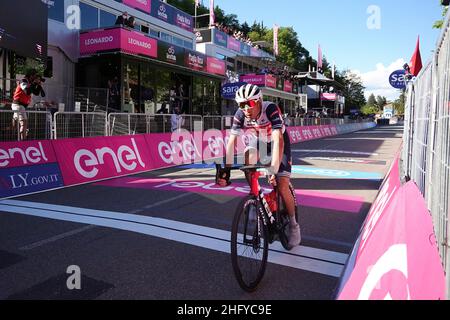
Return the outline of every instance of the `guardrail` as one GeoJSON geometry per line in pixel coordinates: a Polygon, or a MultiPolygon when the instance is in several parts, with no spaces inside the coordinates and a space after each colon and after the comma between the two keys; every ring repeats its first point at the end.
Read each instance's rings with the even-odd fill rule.
{"type": "MultiPolygon", "coordinates": [[[[26,135],[28,140],[44,140],[52,138],[52,121],[50,112],[42,111],[27,111],[27,133],[26,135]]],[[[21,141],[20,132],[20,127],[18,119],[14,119],[14,114],[17,112],[10,110],[0,110],[0,141],[21,141]]]]}
{"type": "MultiPolygon", "coordinates": [[[[449,31],[450,23],[450,13],[442,29],[442,34],[432,59],[423,69],[414,81],[408,85],[405,112],[404,145],[402,156],[403,164],[403,175],[416,183],[425,199],[432,217],[440,254],[446,273],[447,288],[450,287],[450,258],[449,247],[450,245],[448,220],[449,216],[450,164],[450,124],[449,95],[450,79],[448,75],[450,71],[450,35],[449,31]]],[[[449,292],[446,299],[450,297],[449,292]]]]}
{"type": "Polygon", "coordinates": [[[107,136],[107,120],[106,113],[80,112],[56,112],[54,115],[54,139],[87,137],[102,136],[107,136]]]}

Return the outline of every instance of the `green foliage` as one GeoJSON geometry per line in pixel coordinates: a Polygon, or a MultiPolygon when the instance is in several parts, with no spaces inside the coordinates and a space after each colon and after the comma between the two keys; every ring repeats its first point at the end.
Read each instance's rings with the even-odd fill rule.
{"type": "Polygon", "coordinates": [[[343,86],[343,94],[345,98],[345,104],[346,112],[344,113],[349,113],[349,110],[354,109],[360,109],[366,104],[366,100],[364,94],[365,87],[363,86],[361,78],[356,74],[348,70],[342,72],[338,71],[336,72],[335,79],[338,82],[343,86]]]}
{"type": "Polygon", "coordinates": [[[372,105],[367,104],[360,108],[361,113],[365,115],[375,114],[379,113],[379,110],[377,106],[373,105],[372,105]]]}
{"type": "Polygon", "coordinates": [[[371,106],[375,106],[377,105],[377,101],[374,94],[372,93],[369,97],[367,104],[367,105],[371,106]]]}
{"type": "Polygon", "coordinates": [[[406,96],[405,92],[402,92],[402,93],[398,99],[393,103],[394,109],[398,115],[404,115],[405,108],[405,104],[406,96]]]}
{"type": "Polygon", "coordinates": [[[448,6],[443,6],[443,8],[442,15],[443,19],[435,21],[433,28],[438,29],[442,29],[444,23],[444,19],[447,14],[448,10],[448,6]]]}

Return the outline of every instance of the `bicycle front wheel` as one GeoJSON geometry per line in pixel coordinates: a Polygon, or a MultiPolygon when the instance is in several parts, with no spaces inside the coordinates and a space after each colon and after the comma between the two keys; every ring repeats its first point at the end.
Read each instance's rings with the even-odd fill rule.
{"type": "Polygon", "coordinates": [[[268,254],[268,232],[267,227],[264,223],[264,218],[258,212],[258,200],[253,196],[247,196],[238,207],[234,217],[231,235],[231,256],[234,273],[241,288],[248,292],[254,291],[264,275],[266,267],[268,254]]]}

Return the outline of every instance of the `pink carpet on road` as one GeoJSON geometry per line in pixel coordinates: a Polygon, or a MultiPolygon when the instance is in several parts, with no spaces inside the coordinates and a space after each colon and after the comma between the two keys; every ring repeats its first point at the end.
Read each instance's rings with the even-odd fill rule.
{"type": "MultiPolygon", "coordinates": [[[[110,180],[97,183],[93,185],[124,188],[170,191],[187,192],[202,194],[202,193],[243,197],[248,194],[250,190],[247,184],[241,183],[236,183],[224,188],[216,186],[214,182],[210,181],[179,181],[168,179],[158,179],[127,177],[110,180]]],[[[302,206],[326,209],[336,211],[352,213],[359,213],[364,202],[364,198],[359,196],[352,196],[297,189],[296,188],[297,199],[300,205],[302,206]]],[[[272,190],[268,188],[264,192],[269,192],[272,190]]]]}

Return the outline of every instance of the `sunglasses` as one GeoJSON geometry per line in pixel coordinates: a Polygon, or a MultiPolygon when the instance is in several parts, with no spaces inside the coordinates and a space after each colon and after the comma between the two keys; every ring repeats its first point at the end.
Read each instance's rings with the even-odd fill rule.
{"type": "Polygon", "coordinates": [[[257,106],[258,102],[258,100],[250,100],[250,101],[242,103],[239,105],[240,109],[251,109],[257,106]]]}

